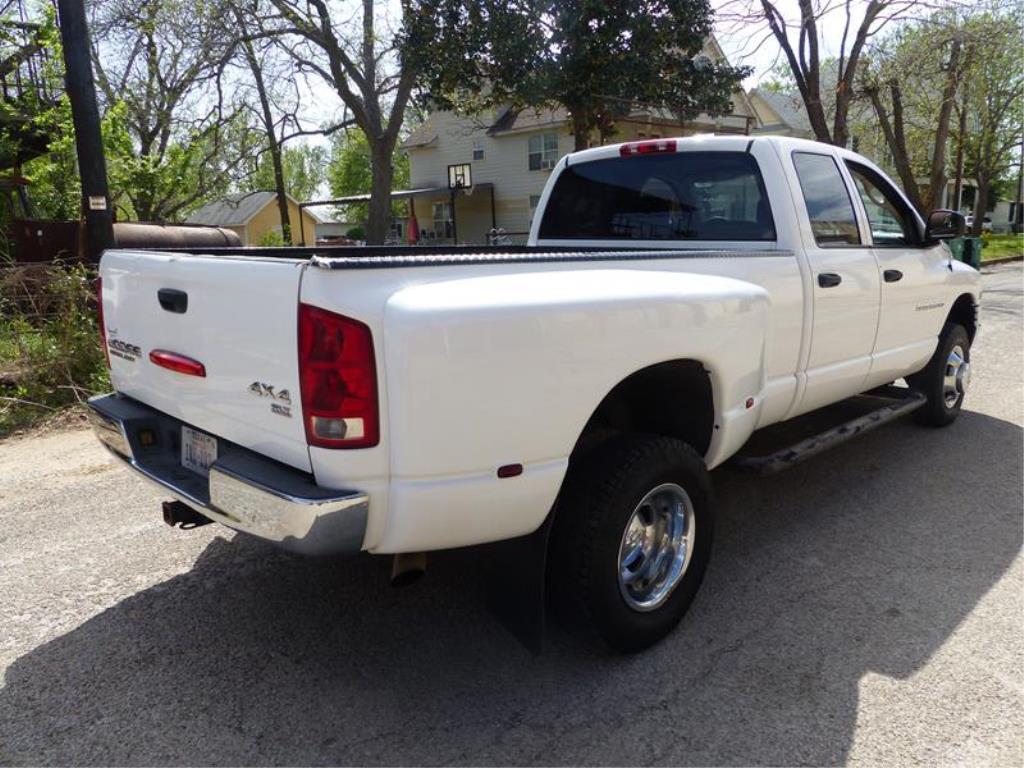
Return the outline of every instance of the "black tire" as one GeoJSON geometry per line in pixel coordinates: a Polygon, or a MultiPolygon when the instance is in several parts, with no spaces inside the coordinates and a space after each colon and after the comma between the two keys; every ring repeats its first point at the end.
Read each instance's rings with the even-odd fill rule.
{"type": "Polygon", "coordinates": [[[550,583],[557,605],[567,611],[568,615],[602,638],[612,649],[623,652],[641,651],[663,638],[678,624],[694,599],[702,581],[711,550],[714,523],[711,482],[702,458],[688,445],[676,439],[651,436],[626,436],[616,438],[597,450],[582,466],[572,467],[559,503],[552,536],[550,583]],[[682,487],[691,502],[693,527],[684,571],[674,587],[656,607],[641,611],[629,604],[619,581],[620,553],[624,533],[640,501],[652,490],[667,485],[682,487]]]}
{"type": "Polygon", "coordinates": [[[927,403],[912,413],[917,422],[925,425],[937,427],[945,426],[953,422],[959,415],[964,398],[964,393],[961,389],[955,400],[947,400],[946,376],[950,357],[954,349],[958,347],[963,351],[963,358],[969,365],[970,357],[970,340],[966,329],[959,324],[947,323],[943,328],[936,351],[926,367],[922,371],[907,378],[907,385],[927,396],[927,403]]]}

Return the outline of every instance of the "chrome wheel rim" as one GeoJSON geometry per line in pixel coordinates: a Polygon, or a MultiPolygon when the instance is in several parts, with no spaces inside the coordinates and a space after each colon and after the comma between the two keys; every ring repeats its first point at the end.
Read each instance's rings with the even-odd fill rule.
{"type": "Polygon", "coordinates": [[[683,488],[673,483],[665,483],[650,490],[636,506],[627,524],[620,543],[618,569],[618,580],[620,591],[628,606],[638,611],[648,611],[656,609],[666,601],[681,580],[691,560],[695,536],[695,514],[691,499],[683,488]]]}
{"type": "Polygon", "coordinates": [[[943,399],[947,408],[954,408],[966,392],[970,381],[970,364],[967,359],[963,348],[958,344],[951,350],[946,362],[943,383],[943,399]]]}

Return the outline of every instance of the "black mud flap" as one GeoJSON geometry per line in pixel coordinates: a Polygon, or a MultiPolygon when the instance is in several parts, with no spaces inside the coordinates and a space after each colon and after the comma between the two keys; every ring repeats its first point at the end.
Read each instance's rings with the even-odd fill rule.
{"type": "Polygon", "coordinates": [[[546,562],[551,528],[554,515],[549,514],[543,525],[532,534],[487,545],[487,597],[488,607],[508,630],[534,654],[542,653],[546,640],[546,562]]]}

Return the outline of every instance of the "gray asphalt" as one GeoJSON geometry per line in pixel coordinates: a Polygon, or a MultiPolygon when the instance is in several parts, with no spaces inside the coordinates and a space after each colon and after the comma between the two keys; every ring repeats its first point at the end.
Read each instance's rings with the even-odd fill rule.
{"type": "Polygon", "coordinates": [[[159,494],[109,461],[85,431],[0,443],[0,763],[9,764],[930,764],[1021,765],[1024,761],[1024,634],[1022,624],[1022,423],[1022,276],[1020,263],[993,268],[986,276],[982,332],[974,351],[975,381],[960,421],[944,431],[898,422],[774,478],[757,480],[716,470],[720,524],[706,584],[679,630],[642,655],[621,658],[583,644],[556,628],[547,654],[534,658],[506,633],[485,607],[477,556],[462,551],[434,557],[427,578],[402,590],[390,589],[386,559],[301,560],[212,525],[192,532],[171,531],[159,521],[159,494]]]}

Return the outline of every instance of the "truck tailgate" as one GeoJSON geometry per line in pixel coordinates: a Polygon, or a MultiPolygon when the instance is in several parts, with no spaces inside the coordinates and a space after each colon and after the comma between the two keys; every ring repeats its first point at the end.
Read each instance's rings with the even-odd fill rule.
{"type": "Polygon", "coordinates": [[[307,472],[311,469],[301,412],[297,349],[297,311],[303,262],[294,260],[208,257],[168,253],[118,250],[105,252],[101,264],[103,314],[114,389],[207,433],[232,442],[307,472]],[[185,374],[154,362],[153,352],[184,356],[203,365],[206,375],[185,374]]]}

